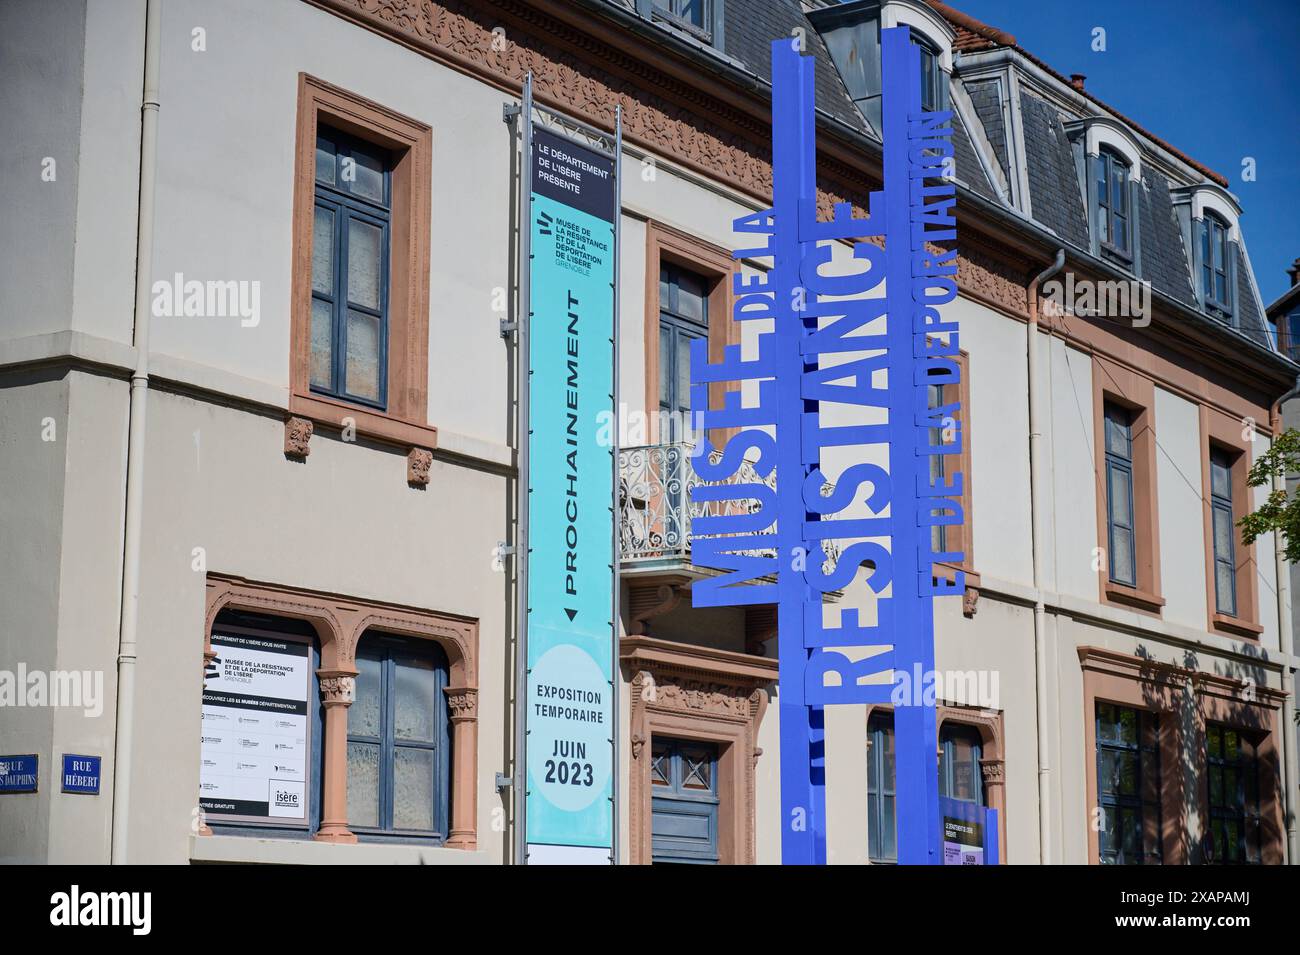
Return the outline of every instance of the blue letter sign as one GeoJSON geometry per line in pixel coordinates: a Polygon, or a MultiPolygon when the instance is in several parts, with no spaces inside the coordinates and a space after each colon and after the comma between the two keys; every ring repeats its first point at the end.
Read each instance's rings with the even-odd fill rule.
{"type": "MultiPolygon", "coordinates": [[[[768,320],[773,328],[758,335],[756,356],[744,361],[737,345],[711,365],[703,342],[695,341],[691,357],[692,402],[701,430],[738,428],[719,455],[702,439],[695,466],[706,481],[725,481],[747,459],[762,478],[777,472],[775,500],[753,485],[727,484],[726,491],[761,505],[732,516],[698,518],[694,525],[693,560],[723,573],[694,583],[692,600],[697,607],[760,603],[777,604],[783,862],[825,863],[825,748],[822,707],[829,704],[894,703],[897,745],[897,820],[900,863],[941,862],[934,699],[895,692],[898,674],[933,673],[933,595],[964,591],[963,574],[936,577],[934,563],[960,563],[962,554],[933,549],[931,528],[962,523],[962,476],[950,467],[931,469],[931,455],[960,455],[962,438],[953,388],[939,387],[944,398],[932,408],[929,388],[959,382],[957,326],[938,312],[956,293],[954,189],[943,173],[952,156],[948,112],[921,111],[919,57],[905,26],[883,30],[884,191],[870,194],[868,219],[855,218],[849,203],[837,204],[830,222],[817,220],[813,64],[790,39],[773,42],[773,207],[735,220],[733,229],[748,239],[734,257],[770,259],[769,272],[735,278],[735,320],[768,320]],[[828,620],[824,594],[845,589],[865,567],[875,614],[847,607],[828,620]],[[728,393],[721,409],[708,406],[710,382],[756,380],[757,402],[742,408],[738,390],[728,393]],[[852,263],[827,275],[835,242],[852,241],[852,263]],[[884,236],[885,248],[865,239],[884,236]]],[[[715,499],[722,487],[692,488],[692,500],[715,499]]]]}

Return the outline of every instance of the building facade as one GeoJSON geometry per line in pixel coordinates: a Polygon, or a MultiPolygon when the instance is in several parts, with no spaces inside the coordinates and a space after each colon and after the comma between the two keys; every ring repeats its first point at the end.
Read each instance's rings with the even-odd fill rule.
{"type": "MultiPolygon", "coordinates": [[[[706,572],[691,561],[686,357],[692,340],[754,347],[731,319],[732,275],[766,263],[732,260],[732,222],[771,201],[769,41],[790,35],[817,59],[819,207],[865,203],[880,183],[879,28],[906,23],[923,50],[926,106],[953,109],[959,296],[944,312],[961,323],[962,380],[962,414],[965,523],[943,543],[965,553],[966,593],[935,611],[941,791],[1000,811],[1001,859],[1013,863],[1293,861],[1296,784],[1290,579],[1271,535],[1245,547],[1231,524],[1268,495],[1245,475],[1281,426],[1278,405],[1300,370],[1270,334],[1228,182],[1043,64],[1009,35],[937,2],[752,0],[360,0],[21,2],[0,7],[5,167],[31,179],[6,193],[0,337],[0,561],[0,671],[49,675],[44,704],[17,682],[0,724],[0,753],[38,756],[38,791],[0,796],[0,859],[45,862],[512,862],[516,567],[513,560],[520,354],[500,322],[517,320],[518,143],[504,115],[531,72],[538,102],[608,131],[620,106],[625,128],[619,266],[621,583],[618,862],[776,863],[780,855],[775,611],[771,607],[693,608],[690,591],[706,572]],[[261,825],[203,810],[203,785],[268,756],[216,753],[204,686],[235,647],[276,645],[305,687],[295,762],[301,822],[261,825]],[[100,795],[64,793],[57,770],[67,753],[102,756],[100,795]],[[84,678],[78,699],[54,699],[64,673],[84,678]]],[[[826,709],[828,856],[835,865],[894,861],[892,719],[888,706],[826,709]]],[[[869,608],[874,598],[859,574],[828,609],[869,608]]],[[[830,269],[851,269],[852,247],[836,244],[830,269]]]]}

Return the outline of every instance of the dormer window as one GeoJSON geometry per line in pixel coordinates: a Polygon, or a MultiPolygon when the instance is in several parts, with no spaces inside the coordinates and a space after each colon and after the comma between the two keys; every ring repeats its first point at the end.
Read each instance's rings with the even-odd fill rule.
{"type": "Polygon", "coordinates": [[[1132,259],[1132,243],[1129,183],[1131,172],[1131,166],[1115,152],[1109,149],[1101,149],[1095,164],[1096,176],[1096,226],[1098,241],[1103,250],[1126,261],[1132,259]]]}
{"type": "Polygon", "coordinates": [[[1201,288],[1206,310],[1229,318],[1232,313],[1231,290],[1229,282],[1231,247],[1229,239],[1229,228],[1222,218],[1212,212],[1205,212],[1201,227],[1201,288]]]}
{"type": "Polygon", "coordinates": [[[714,19],[720,5],[720,0],[650,0],[649,5],[654,18],[675,27],[708,44],[713,45],[717,31],[714,19]]]}
{"type": "Polygon", "coordinates": [[[906,26],[920,54],[921,78],[920,100],[924,110],[940,112],[949,108],[949,81],[953,68],[952,44],[957,36],[950,24],[923,0],[846,0],[840,3],[819,4],[805,13],[821,37],[849,95],[877,138],[881,137],[882,119],[881,30],[906,26]]]}
{"type": "Polygon", "coordinates": [[[1238,224],[1241,210],[1236,198],[1224,188],[1208,181],[1171,189],[1171,197],[1184,240],[1192,286],[1200,307],[1206,314],[1234,327],[1239,326],[1241,317],[1237,301],[1238,269],[1245,267],[1238,224]]]}
{"type": "Polygon", "coordinates": [[[941,66],[941,58],[937,48],[929,41],[915,32],[911,32],[912,41],[920,50],[921,72],[921,107],[928,112],[944,109],[943,84],[944,75],[941,66]]]}

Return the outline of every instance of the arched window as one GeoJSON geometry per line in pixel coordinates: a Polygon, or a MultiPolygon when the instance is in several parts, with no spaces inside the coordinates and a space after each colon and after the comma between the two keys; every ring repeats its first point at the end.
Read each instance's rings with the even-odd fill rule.
{"type": "Polygon", "coordinates": [[[362,837],[398,836],[444,841],[448,835],[450,735],[447,699],[448,661],[442,649],[433,642],[370,632],[361,637],[356,658],[356,695],[348,714],[348,827],[362,837]]]}
{"type": "Polygon", "coordinates": [[[1125,260],[1132,260],[1131,219],[1129,192],[1130,165],[1114,151],[1103,147],[1096,160],[1096,225],[1098,240],[1102,249],[1125,260]]]}
{"type": "Polygon", "coordinates": [[[1201,266],[1201,287],[1206,309],[1226,315],[1231,315],[1230,258],[1232,253],[1229,237],[1229,228],[1222,218],[1212,212],[1206,211],[1201,226],[1200,256],[1201,266]]]}

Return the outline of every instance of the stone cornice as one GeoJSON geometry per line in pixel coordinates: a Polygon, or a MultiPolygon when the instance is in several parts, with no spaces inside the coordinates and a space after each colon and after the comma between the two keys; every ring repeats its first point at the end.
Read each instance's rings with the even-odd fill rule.
{"type": "Polygon", "coordinates": [[[642,636],[624,637],[620,642],[620,661],[631,671],[647,670],[654,673],[705,679],[715,683],[725,683],[740,689],[750,689],[776,681],[779,669],[778,662],[774,659],[642,636]]]}

